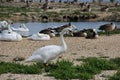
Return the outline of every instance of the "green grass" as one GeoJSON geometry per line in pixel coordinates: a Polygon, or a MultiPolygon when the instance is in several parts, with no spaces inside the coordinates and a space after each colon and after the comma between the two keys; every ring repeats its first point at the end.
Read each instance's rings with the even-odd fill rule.
{"type": "Polygon", "coordinates": [[[120,12],[120,7],[114,7],[116,8],[111,8],[107,11],[112,12],[120,12]]]}
{"type": "Polygon", "coordinates": [[[117,58],[113,59],[110,60],[110,61],[115,63],[117,65],[118,69],[116,74],[109,78],[109,80],[120,80],[120,57],[117,58]]]}
{"type": "Polygon", "coordinates": [[[28,12],[38,12],[42,11],[38,8],[22,8],[18,7],[4,6],[0,6],[0,12],[1,10],[0,14],[0,18],[1,17],[5,18],[3,17],[7,18],[11,17],[9,16],[12,15],[13,13],[17,13],[18,12],[22,14],[28,12]]]}
{"type": "Polygon", "coordinates": [[[87,80],[93,78],[94,75],[99,73],[103,70],[111,70],[116,69],[116,65],[113,63],[104,59],[92,58],[88,58],[84,60],[83,59],[84,63],[81,65],[74,66],[71,62],[67,61],[60,61],[60,62],[58,61],[55,66],[55,68],[51,67],[48,68],[49,74],[49,76],[53,76],[57,79],[63,79],[67,80],[72,79],[78,79],[87,80]]]}
{"type": "Polygon", "coordinates": [[[77,79],[86,80],[91,79],[93,78],[95,74],[99,74],[102,70],[118,70],[118,73],[114,75],[116,76],[110,77],[110,80],[114,80],[116,79],[112,79],[117,76],[117,78],[120,78],[119,76],[120,74],[120,68],[119,70],[120,62],[120,58],[107,60],[105,59],[92,57],[90,58],[86,58],[85,60],[85,58],[81,60],[76,60],[79,61],[83,61],[83,63],[79,65],[75,65],[71,62],[67,60],[62,60],[58,61],[55,63],[50,63],[48,67],[46,67],[42,64],[41,63],[37,63],[32,65],[25,65],[16,63],[4,62],[0,62],[0,74],[7,73],[24,74],[40,74],[43,72],[40,70],[44,69],[47,73],[46,77],[47,76],[52,76],[56,78],[57,79],[65,79],[63,80],[77,79]]]}
{"type": "Polygon", "coordinates": [[[8,13],[0,13],[0,19],[1,17],[4,18],[9,18],[10,16],[10,14],[8,13]]]}
{"type": "MultiPolygon", "coordinates": [[[[120,29],[116,29],[112,31],[111,30],[110,34],[120,34],[120,29]]],[[[97,33],[100,35],[105,35],[107,33],[103,32],[101,32],[101,31],[97,33]]]]}
{"type": "Polygon", "coordinates": [[[41,69],[39,68],[43,67],[39,65],[38,67],[38,64],[36,64],[29,66],[21,64],[13,63],[4,62],[0,62],[0,74],[7,73],[9,72],[12,73],[22,74],[20,73],[29,74],[41,74],[41,69]]]}
{"type": "Polygon", "coordinates": [[[120,80],[120,68],[115,75],[109,78],[109,80],[120,80]]]}

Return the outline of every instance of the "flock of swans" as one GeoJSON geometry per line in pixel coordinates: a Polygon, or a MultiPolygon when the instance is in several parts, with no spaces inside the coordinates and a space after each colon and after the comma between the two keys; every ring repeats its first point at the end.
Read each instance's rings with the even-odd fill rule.
{"type": "MultiPolygon", "coordinates": [[[[27,36],[28,39],[33,40],[50,40],[50,38],[55,36],[54,30],[51,29],[53,28],[49,29],[49,28],[36,33],[30,36],[29,37],[27,33],[29,33],[29,29],[24,25],[26,24],[22,24],[17,28],[12,27],[14,26],[11,27],[12,22],[8,21],[3,21],[1,22],[0,31],[0,40],[9,41],[21,41],[23,36],[27,36]]],[[[60,31],[64,28],[69,27],[75,27],[76,29],[76,27],[72,25],[73,26],[69,25],[66,25],[59,28],[57,28],[55,29],[60,31]]]]}
{"type": "MultiPolygon", "coordinates": [[[[27,36],[28,39],[33,40],[50,40],[51,38],[56,36],[56,34],[60,34],[60,32],[65,28],[69,28],[67,27],[72,28],[74,28],[74,31],[72,32],[72,36],[77,37],[85,37],[86,39],[90,38],[91,39],[95,39],[99,37],[97,32],[96,29],[84,29],[79,31],[76,26],[69,24],[71,23],[55,28],[50,28],[42,30],[41,31],[34,34],[30,36],[29,35],[29,29],[24,25],[26,24],[22,24],[17,28],[13,27],[13,26],[11,27],[12,22],[8,21],[3,21],[1,22],[0,31],[0,40],[9,41],[21,41],[23,36],[27,36]],[[88,35],[87,32],[88,30],[91,34],[92,32],[92,35],[88,35]]],[[[100,30],[102,30],[106,32],[106,35],[109,35],[109,32],[115,29],[116,27],[114,23],[109,23],[111,24],[105,24],[100,26],[99,29],[100,30]]]]}

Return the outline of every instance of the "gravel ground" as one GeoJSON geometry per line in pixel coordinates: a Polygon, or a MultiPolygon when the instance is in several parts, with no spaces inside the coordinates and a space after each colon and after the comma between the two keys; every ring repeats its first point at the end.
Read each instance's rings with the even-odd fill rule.
{"type": "MultiPolygon", "coordinates": [[[[97,39],[86,39],[83,37],[65,37],[65,40],[68,47],[67,51],[65,53],[61,54],[63,60],[64,59],[69,60],[75,62],[73,63],[78,64],[78,62],[74,60],[76,59],[86,57],[107,57],[111,58],[120,57],[120,34],[116,34],[118,35],[105,36],[101,36],[97,39]]],[[[20,42],[10,42],[0,41],[0,61],[12,62],[14,57],[22,57],[26,59],[27,58],[37,49],[43,46],[48,45],[54,44],[56,45],[60,45],[61,42],[60,41],[59,37],[53,37],[55,38],[51,38],[51,40],[47,41],[35,41],[29,40],[26,38],[25,38],[20,42]]],[[[13,74],[7,73],[9,74],[4,74],[0,75],[0,80],[6,80],[10,79],[21,80],[54,80],[54,78],[52,77],[46,77],[42,75],[31,75],[17,74],[13,74]]],[[[96,80],[105,80],[100,78],[96,80]]],[[[24,61],[19,62],[24,64],[24,61]]],[[[56,59],[52,61],[56,61],[56,59]]],[[[106,74],[110,72],[105,73],[106,74]]]]}

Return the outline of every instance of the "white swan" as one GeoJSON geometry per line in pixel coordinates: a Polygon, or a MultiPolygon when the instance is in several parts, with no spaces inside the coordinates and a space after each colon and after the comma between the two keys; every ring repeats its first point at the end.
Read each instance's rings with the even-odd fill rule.
{"type": "Polygon", "coordinates": [[[26,24],[22,24],[17,28],[11,27],[13,31],[14,31],[22,35],[23,36],[28,36],[29,34],[29,29],[24,25],[26,24]]]}
{"type": "Polygon", "coordinates": [[[40,48],[33,53],[32,56],[25,60],[26,61],[34,61],[39,62],[46,63],[51,60],[55,58],[61,54],[62,53],[66,51],[67,50],[67,46],[64,40],[63,36],[66,31],[71,30],[71,28],[66,28],[62,30],[60,36],[60,37],[62,44],[60,45],[51,45],[45,46],[41,48],[40,48]]]}
{"type": "Polygon", "coordinates": [[[7,21],[2,21],[0,24],[0,31],[8,29],[8,25],[7,27],[8,24],[7,21]]]}
{"type": "Polygon", "coordinates": [[[8,30],[2,30],[0,34],[0,40],[9,41],[21,41],[22,40],[22,36],[19,34],[11,30],[9,23],[8,26],[7,24],[8,30]]]}
{"type": "Polygon", "coordinates": [[[28,39],[35,40],[50,40],[50,36],[47,34],[39,33],[38,31],[38,33],[31,35],[33,36],[28,37],[28,39]]]}

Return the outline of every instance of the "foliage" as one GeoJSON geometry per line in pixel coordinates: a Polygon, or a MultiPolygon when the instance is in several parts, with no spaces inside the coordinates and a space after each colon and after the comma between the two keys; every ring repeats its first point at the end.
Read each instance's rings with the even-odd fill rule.
{"type": "MultiPolygon", "coordinates": [[[[40,71],[44,68],[47,73],[47,76],[53,76],[57,79],[63,79],[67,80],[74,79],[78,79],[85,80],[92,79],[94,75],[99,73],[103,70],[113,70],[117,69],[116,63],[120,62],[119,61],[119,59],[113,60],[114,59],[109,60],[98,58],[93,57],[91,58],[82,59],[83,63],[80,65],[73,65],[73,63],[69,61],[65,60],[61,60],[56,62],[57,63],[52,63],[47,66],[47,67],[40,63],[38,63],[31,65],[25,65],[16,63],[4,62],[0,62],[0,74],[6,73],[11,72],[9,73],[13,73],[22,74],[20,73],[29,74],[38,74],[43,73],[40,71]]],[[[118,77],[117,75],[120,74],[119,72],[115,75],[118,77]]]]}
{"type": "Polygon", "coordinates": [[[120,57],[117,58],[111,59],[110,60],[110,61],[115,63],[117,65],[118,69],[116,74],[109,78],[109,80],[120,80],[120,57]]]}
{"type": "MultiPolygon", "coordinates": [[[[120,29],[116,29],[112,31],[111,30],[110,34],[120,34],[120,29]]],[[[105,35],[106,33],[101,31],[97,33],[100,35],[105,35]]]]}
{"type": "Polygon", "coordinates": [[[0,19],[1,17],[4,18],[9,18],[10,17],[9,13],[0,13],[0,19]]]}
{"type": "Polygon", "coordinates": [[[65,80],[72,79],[80,79],[85,80],[93,78],[93,75],[101,72],[101,70],[105,70],[116,69],[116,65],[113,63],[104,59],[90,58],[86,58],[88,59],[83,60],[84,62],[81,66],[77,65],[77,66],[72,65],[72,63],[68,61],[61,61],[56,63],[56,68],[50,67],[49,68],[49,75],[53,76],[58,79],[67,79],[65,80]]]}
{"type": "Polygon", "coordinates": [[[120,68],[115,75],[109,78],[109,80],[120,80],[120,68]]]}
{"type": "Polygon", "coordinates": [[[39,68],[38,64],[36,64],[29,66],[21,64],[13,63],[4,62],[0,62],[0,74],[11,72],[11,73],[15,73],[20,74],[18,73],[31,74],[40,74],[41,72],[40,68],[39,68]]]}
{"type": "Polygon", "coordinates": [[[118,57],[114,59],[110,59],[110,61],[114,63],[119,67],[120,67],[120,57],[118,57]]]}

